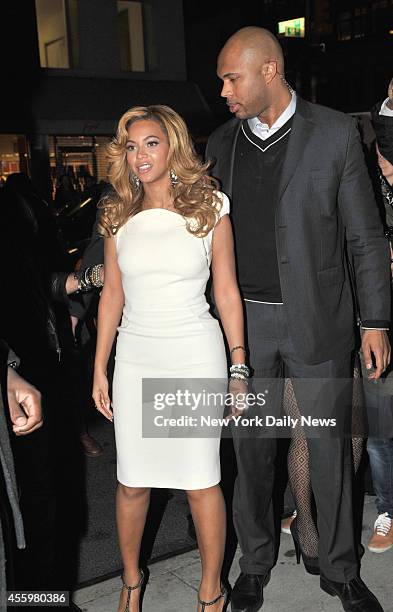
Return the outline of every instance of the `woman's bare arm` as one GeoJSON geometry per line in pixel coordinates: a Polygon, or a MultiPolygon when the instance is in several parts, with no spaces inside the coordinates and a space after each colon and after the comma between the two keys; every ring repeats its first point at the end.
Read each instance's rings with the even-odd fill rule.
{"type": "MultiPolygon", "coordinates": [[[[229,215],[224,215],[218,222],[214,230],[212,246],[212,267],[214,299],[222,323],[229,348],[240,346],[244,347],[244,328],[243,307],[237,281],[232,230],[229,215]]],[[[240,349],[233,352],[231,356],[232,364],[245,362],[245,353],[240,349]]]]}
{"type": "Polygon", "coordinates": [[[121,317],[124,304],[124,295],[121,278],[121,273],[118,265],[115,241],[113,237],[105,239],[104,249],[105,273],[105,283],[100,298],[98,310],[97,331],[97,337],[95,361],[95,369],[105,373],[109,357],[121,317]]]}
{"type": "Polygon", "coordinates": [[[105,239],[104,249],[105,283],[101,295],[98,309],[97,336],[94,371],[93,398],[97,409],[108,419],[112,420],[113,416],[110,410],[110,401],[108,391],[108,383],[106,373],[108,361],[122,313],[124,302],[124,295],[121,278],[121,273],[118,265],[115,241],[113,237],[105,239]]]}

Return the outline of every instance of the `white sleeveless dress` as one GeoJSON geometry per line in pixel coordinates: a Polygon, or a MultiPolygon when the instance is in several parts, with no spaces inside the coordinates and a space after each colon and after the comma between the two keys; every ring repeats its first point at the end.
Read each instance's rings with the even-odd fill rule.
{"type": "MultiPolygon", "coordinates": [[[[116,235],[117,253],[125,298],[122,320],[118,331],[113,388],[113,408],[117,457],[117,477],[119,482],[130,487],[178,488],[191,490],[211,487],[220,481],[219,437],[155,438],[142,437],[142,378],[227,378],[227,366],[224,343],[219,323],[209,314],[209,306],[205,298],[205,289],[210,273],[213,230],[204,238],[194,237],[186,228],[186,220],[177,213],[160,208],[142,211],[129,219],[116,235]]],[[[222,200],[221,217],[229,212],[228,197],[220,193],[222,200]]]]}

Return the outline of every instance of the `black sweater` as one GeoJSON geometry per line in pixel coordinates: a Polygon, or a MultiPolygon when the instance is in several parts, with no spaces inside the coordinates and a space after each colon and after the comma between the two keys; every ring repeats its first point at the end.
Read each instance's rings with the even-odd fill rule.
{"type": "Polygon", "coordinates": [[[265,140],[258,138],[250,129],[247,121],[244,121],[240,130],[236,147],[234,169],[232,215],[238,271],[239,284],[244,298],[257,301],[278,303],[282,302],[277,256],[275,229],[275,215],[278,198],[279,183],[292,123],[292,116],[277,132],[265,140]]]}

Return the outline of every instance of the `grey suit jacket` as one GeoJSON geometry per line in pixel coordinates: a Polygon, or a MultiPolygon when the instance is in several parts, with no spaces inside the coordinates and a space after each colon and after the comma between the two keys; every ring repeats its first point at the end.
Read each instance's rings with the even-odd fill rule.
{"type": "MultiPolygon", "coordinates": [[[[354,347],[354,304],[346,252],[346,245],[353,262],[356,282],[358,306],[362,323],[371,322],[377,324],[390,319],[390,256],[365,162],[359,133],[354,119],[340,112],[307,102],[298,97],[297,104],[282,172],[275,220],[276,240],[280,278],[283,300],[288,310],[290,333],[300,358],[310,364],[326,361],[354,347]]],[[[223,191],[231,198],[236,141],[242,121],[233,119],[211,133],[207,146],[206,157],[214,163],[212,174],[220,181],[223,191]]]]}

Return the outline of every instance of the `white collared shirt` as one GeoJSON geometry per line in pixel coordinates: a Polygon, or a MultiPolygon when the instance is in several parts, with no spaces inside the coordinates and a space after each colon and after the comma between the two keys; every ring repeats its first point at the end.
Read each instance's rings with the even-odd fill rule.
{"type": "Polygon", "coordinates": [[[289,104],[282,114],[281,114],[270,128],[266,123],[261,123],[257,116],[248,120],[248,124],[252,132],[258,137],[264,141],[275,133],[294,115],[296,108],[296,92],[292,91],[291,93],[292,97],[289,104]]]}
{"type": "Polygon", "coordinates": [[[391,109],[387,106],[387,102],[389,101],[389,98],[386,98],[382,104],[379,113],[381,115],[388,116],[392,116],[393,118],[393,110],[391,109]]]}

